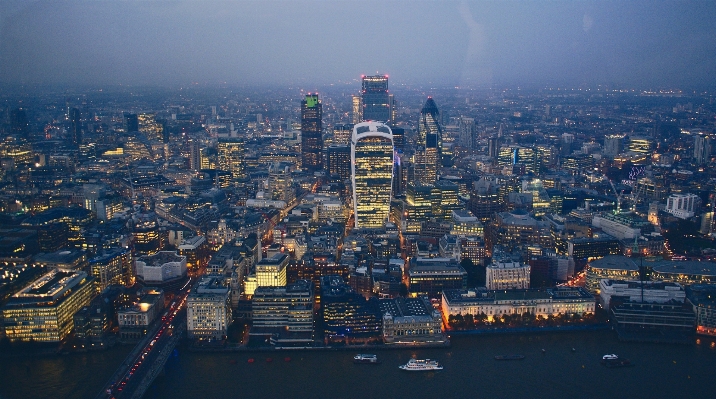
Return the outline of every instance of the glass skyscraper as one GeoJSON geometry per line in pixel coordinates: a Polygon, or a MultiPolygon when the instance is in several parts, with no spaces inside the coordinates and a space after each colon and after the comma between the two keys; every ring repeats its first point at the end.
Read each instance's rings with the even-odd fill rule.
{"type": "Polygon", "coordinates": [[[316,171],[322,169],[323,165],[322,158],[323,160],[322,115],[322,105],[317,94],[308,94],[301,103],[301,145],[302,165],[304,169],[311,171],[316,171]]]}
{"type": "Polygon", "coordinates": [[[353,198],[355,223],[355,228],[379,228],[383,226],[388,218],[392,193],[393,165],[393,139],[391,130],[387,125],[377,122],[363,122],[354,127],[351,142],[351,151],[353,198]]]}
{"type": "Polygon", "coordinates": [[[416,183],[426,185],[434,184],[437,179],[437,171],[442,162],[441,159],[442,137],[442,129],[439,123],[439,111],[433,99],[429,97],[421,111],[418,132],[418,149],[414,157],[415,177],[416,183]]]}
{"type": "Polygon", "coordinates": [[[361,93],[362,113],[362,121],[377,121],[385,123],[389,123],[391,120],[390,97],[388,91],[388,75],[377,75],[375,76],[362,76],[362,89],[361,93]]]}

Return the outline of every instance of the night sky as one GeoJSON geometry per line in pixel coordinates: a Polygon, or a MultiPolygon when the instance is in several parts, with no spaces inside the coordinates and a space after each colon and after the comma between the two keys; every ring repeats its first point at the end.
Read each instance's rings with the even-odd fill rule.
{"type": "Polygon", "coordinates": [[[716,84],[716,1],[319,1],[238,1],[216,2],[184,1],[0,1],[0,83],[17,84],[102,85],[182,85],[196,82],[204,84],[351,84],[363,74],[387,73],[393,83],[470,87],[489,86],[584,86],[604,85],[635,88],[713,88],[716,84]]]}

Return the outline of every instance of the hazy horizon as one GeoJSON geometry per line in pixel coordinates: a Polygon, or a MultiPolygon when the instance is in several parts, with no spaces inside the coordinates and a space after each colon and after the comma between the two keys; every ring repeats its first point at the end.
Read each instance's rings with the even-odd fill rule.
{"type": "Polygon", "coordinates": [[[187,85],[195,82],[204,85],[303,85],[356,84],[361,74],[388,73],[393,84],[481,87],[500,85],[525,86],[591,86],[711,88],[716,84],[716,1],[581,1],[502,1],[383,1],[230,1],[220,2],[174,1],[11,1],[0,3],[0,83],[18,85],[57,85],[80,86],[107,85],[187,85]]]}

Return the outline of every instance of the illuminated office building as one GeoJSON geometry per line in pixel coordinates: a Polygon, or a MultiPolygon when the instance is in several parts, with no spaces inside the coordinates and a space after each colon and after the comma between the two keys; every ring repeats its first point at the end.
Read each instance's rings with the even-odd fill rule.
{"type": "Polygon", "coordinates": [[[332,145],[349,145],[352,133],[353,128],[354,124],[341,124],[333,126],[333,140],[332,145]]]}
{"type": "Polygon", "coordinates": [[[350,145],[333,145],[328,148],[327,165],[329,176],[337,176],[342,181],[350,178],[351,174],[351,149],[350,145]]]}
{"type": "Polygon", "coordinates": [[[244,177],[244,143],[238,139],[232,138],[225,139],[220,137],[217,148],[218,158],[218,166],[220,170],[230,172],[233,179],[239,179],[244,177]]]}
{"type": "Polygon", "coordinates": [[[362,121],[377,121],[387,123],[391,122],[390,116],[390,97],[388,91],[388,75],[377,75],[375,76],[362,76],[361,107],[362,105],[362,121]]]}
{"type": "Polygon", "coordinates": [[[271,287],[286,286],[287,282],[287,268],[289,260],[288,254],[282,253],[277,253],[271,257],[263,259],[257,263],[256,268],[257,287],[271,287]]]}
{"type": "Polygon", "coordinates": [[[134,272],[132,262],[132,253],[128,249],[120,248],[114,248],[96,256],[89,261],[90,271],[95,280],[95,286],[98,292],[102,291],[110,285],[117,284],[132,285],[134,278],[134,272]]]}
{"type": "Polygon", "coordinates": [[[387,125],[377,122],[366,122],[358,124],[354,127],[351,143],[352,147],[351,156],[353,196],[355,227],[360,228],[378,228],[383,226],[388,217],[392,192],[393,164],[393,143],[392,132],[387,125]]]}
{"type": "Polygon", "coordinates": [[[362,106],[362,98],[358,95],[354,95],[352,98],[352,123],[355,124],[359,123],[363,121],[362,115],[363,111],[362,106]]]}
{"type": "Polygon", "coordinates": [[[648,137],[638,136],[629,136],[629,150],[637,153],[648,154],[652,154],[653,143],[653,139],[648,137]]]}
{"type": "Polygon", "coordinates": [[[308,94],[301,103],[301,151],[303,168],[313,172],[322,169],[322,154],[323,148],[322,125],[322,104],[317,94],[308,94]]]}
{"type": "Polygon", "coordinates": [[[89,304],[94,294],[93,280],[83,271],[70,271],[52,270],[27,286],[10,298],[2,310],[6,338],[11,341],[58,342],[66,338],[74,327],[73,317],[76,312],[89,304]]]}
{"type": "Polygon", "coordinates": [[[230,304],[230,288],[223,283],[223,278],[216,275],[209,275],[202,277],[199,281],[192,289],[187,298],[187,332],[189,338],[200,339],[210,339],[220,340],[226,338],[228,327],[232,321],[232,312],[230,304]]]}
{"type": "Polygon", "coordinates": [[[437,172],[442,163],[441,157],[442,151],[442,129],[439,122],[439,112],[433,99],[429,97],[421,111],[419,123],[418,136],[418,144],[419,148],[414,157],[415,181],[419,184],[434,184],[437,179],[437,172]]]}

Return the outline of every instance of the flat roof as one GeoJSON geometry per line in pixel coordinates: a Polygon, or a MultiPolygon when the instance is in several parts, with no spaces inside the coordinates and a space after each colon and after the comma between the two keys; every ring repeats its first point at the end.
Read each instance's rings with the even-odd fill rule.
{"type": "Polygon", "coordinates": [[[640,269],[637,265],[632,259],[625,256],[615,255],[609,255],[600,259],[589,262],[589,267],[597,269],[625,270],[633,271],[637,271],[640,269]]]}

